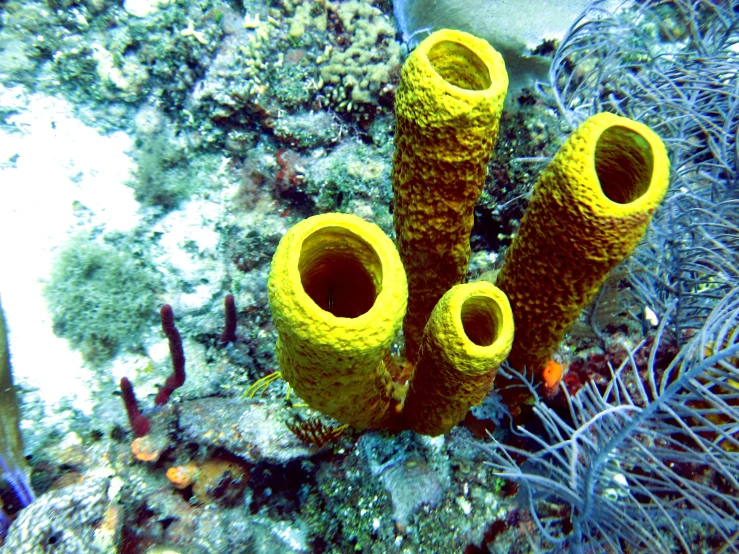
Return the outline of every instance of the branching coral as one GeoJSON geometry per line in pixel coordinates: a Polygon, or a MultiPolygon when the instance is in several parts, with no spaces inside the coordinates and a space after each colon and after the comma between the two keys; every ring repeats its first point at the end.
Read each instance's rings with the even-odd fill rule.
{"type": "MultiPolygon", "coordinates": [[[[174,391],[185,383],[186,376],[184,351],[180,334],[175,325],[173,311],[170,305],[166,304],[160,309],[162,329],[168,339],[172,365],[172,372],[166,379],[164,384],[160,389],[155,398],[155,405],[159,407],[165,405],[174,391]]],[[[151,426],[149,418],[140,411],[133,387],[128,378],[123,377],[120,382],[120,387],[123,400],[129,420],[130,425],[136,437],[143,437],[148,434],[151,426]]]]}

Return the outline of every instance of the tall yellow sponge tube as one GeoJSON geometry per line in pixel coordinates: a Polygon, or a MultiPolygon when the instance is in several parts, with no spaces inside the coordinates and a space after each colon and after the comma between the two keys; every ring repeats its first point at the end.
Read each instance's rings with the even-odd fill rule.
{"type": "Polygon", "coordinates": [[[601,113],[588,118],[567,140],[541,175],[533,190],[529,205],[496,283],[509,297],[516,323],[516,337],[508,362],[521,369],[525,366],[537,373],[544,368],[566,332],[602,284],[610,270],[628,256],[643,237],[652,216],[666,193],[669,179],[669,163],[665,148],[659,137],[645,125],[610,113],[601,113]]]}
{"type": "Polygon", "coordinates": [[[474,218],[473,209],[481,193],[497,132],[508,83],[508,79],[502,57],[486,41],[460,31],[442,30],[433,33],[414,50],[404,63],[395,102],[396,128],[392,179],[394,194],[394,217],[398,248],[408,275],[410,300],[404,325],[407,358],[415,362],[424,327],[436,303],[448,289],[462,281],[466,273],[470,252],[469,240],[474,218]]]}
{"type": "Polygon", "coordinates": [[[418,361],[411,379],[403,411],[406,425],[420,434],[439,435],[449,431],[464,418],[470,407],[481,403],[491,388],[499,366],[508,356],[514,338],[514,324],[510,305],[504,293],[489,282],[481,281],[455,286],[442,297],[434,309],[424,331],[418,361]]]}
{"type": "Polygon", "coordinates": [[[300,397],[313,408],[359,429],[387,426],[397,402],[395,386],[383,360],[401,325],[407,302],[407,285],[405,273],[396,249],[391,240],[377,226],[352,215],[332,213],[310,217],[291,228],[282,239],[273,258],[268,283],[269,304],[278,334],[277,355],[282,375],[300,397]]]}

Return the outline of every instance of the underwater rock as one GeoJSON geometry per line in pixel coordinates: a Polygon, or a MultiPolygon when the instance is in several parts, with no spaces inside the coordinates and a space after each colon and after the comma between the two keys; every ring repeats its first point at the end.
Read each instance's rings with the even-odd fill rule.
{"type": "Polygon", "coordinates": [[[443,486],[436,472],[420,456],[413,456],[406,459],[398,458],[393,460],[380,469],[381,479],[391,498],[393,506],[393,518],[396,523],[404,527],[409,523],[410,516],[426,505],[433,509],[443,497],[443,486]]]}
{"type": "Polygon", "coordinates": [[[250,400],[219,398],[207,398],[182,403],[179,424],[184,437],[190,440],[216,448],[223,448],[235,455],[249,462],[256,463],[263,461],[275,463],[284,463],[291,460],[308,456],[312,450],[287,429],[279,415],[280,407],[256,403],[250,400]]]}
{"type": "Polygon", "coordinates": [[[50,492],[37,500],[21,512],[9,529],[4,545],[0,550],[1,554],[46,554],[50,552],[57,554],[106,554],[117,551],[122,521],[122,512],[116,501],[123,482],[119,478],[106,476],[90,477],[83,482],[50,492]]]}
{"type": "Polygon", "coordinates": [[[411,432],[405,432],[393,438],[380,433],[374,432],[364,434],[358,441],[358,448],[366,459],[369,471],[382,483],[390,498],[393,506],[393,521],[403,529],[411,522],[411,516],[425,506],[432,508],[437,507],[449,485],[449,475],[448,460],[442,449],[443,439],[423,437],[411,432]]]}
{"type": "Polygon", "coordinates": [[[147,498],[147,506],[150,511],[145,523],[138,528],[138,538],[142,544],[153,544],[146,554],[198,554],[249,553],[256,552],[256,545],[254,541],[254,525],[252,519],[244,513],[243,507],[229,508],[194,505],[178,495],[161,489],[147,498]]]}
{"type": "Polygon", "coordinates": [[[260,515],[251,520],[257,544],[254,554],[269,554],[276,552],[287,554],[307,552],[311,551],[308,534],[304,524],[299,520],[294,522],[286,521],[274,521],[260,515]]]}

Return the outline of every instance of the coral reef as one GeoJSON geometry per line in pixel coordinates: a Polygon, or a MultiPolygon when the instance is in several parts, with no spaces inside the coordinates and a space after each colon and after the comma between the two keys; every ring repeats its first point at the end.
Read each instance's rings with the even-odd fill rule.
{"type": "MultiPolygon", "coordinates": [[[[395,129],[392,111],[406,47],[395,32],[390,0],[204,0],[8,0],[0,10],[0,178],[10,186],[0,187],[0,255],[9,269],[0,275],[13,355],[14,386],[25,450],[37,499],[26,508],[7,476],[0,492],[10,531],[2,553],[56,551],[208,554],[226,552],[371,552],[692,551],[736,551],[736,402],[735,301],[708,317],[737,282],[736,137],[737,1],[626,2],[616,13],[596,1],[559,45],[545,42],[537,54],[555,50],[550,84],[507,96],[492,160],[479,160],[481,195],[470,211],[470,257],[457,280],[494,279],[516,234],[535,179],[568,132],[595,112],[610,111],[647,124],[664,139],[673,162],[671,187],[637,251],[611,276],[555,350],[539,383],[519,379],[503,364],[495,381],[522,392],[520,407],[530,412],[522,427],[509,429],[517,407],[500,404],[507,391],[493,391],[460,424],[434,439],[412,432],[358,431],[312,409],[279,375],[275,347],[279,337],[268,306],[269,260],[295,223],[318,213],[345,212],[372,222],[392,238],[395,203],[390,179],[395,129]],[[155,309],[165,299],[173,305],[187,366],[187,384],[159,407],[154,400],[173,363],[168,339],[156,326],[155,309]],[[125,375],[134,381],[149,433],[136,439],[117,385],[125,375]],[[50,319],[37,282],[64,293],[64,302],[49,295],[50,319]],[[69,341],[52,336],[51,319],[69,341]],[[49,252],[62,252],[53,267],[49,252]]],[[[402,366],[390,386],[401,400],[412,366],[402,366]]],[[[402,336],[383,347],[395,360],[402,359],[402,336]]],[[[332,286],[318,295],[325,307],[338,301],[332,286]]],[[[532,68],[509,65],[513,79],[532,68]]],[[[471,1],[446,14],[455,18],[471,1]]]]}
{"type": "Polygon", "coordinates": [[[123,482],[117,476],[101,475],[44,495],[21,513],[11,526],[0,552],[18,554],[35,554],[51,550],[61,553],[104,554],[115,550],[120,539],[123,517],[119,503],[123,482]]]}
{"type": "Polygon", "coordinates": [[[390,143],[378,148],[355,142],[342,142],[325,155],[308,161],[305,165],[305,179],[301,186],[305,192],[315,203],[315,210],[320,213],[336,210],[347,210],[372,220],[388,234],[393,226],[387,207],[392,201],[392,194],[389,184],[391,168],[389,157],[390,143]]]}
{"type": "Polygon", "coordinates": [[[261,99],[265,91],[265,72],[264,47],[275,27],[274,23],[269,19],[265,21],[256,20],[253,25],[240,24],[234,21],[231,31],[220,44],[218,51],[210,64],[203,78],[197,85],[192,94],[193,109],[204,110],[212,120],[230,120],[235,123],[239,123],[252,112],[259,112],[261,99]]]}
{"type": "Polygon", "coordinates": [[[290,413],[270,402],[242,400],[238,399],[206,398],[187,402],[182,407],[179,423],[184,438],[215,450],[222,449],[238,454],[243,459],[254,464],[263,462],[282,464],[307,456],[310,452],[310,448],[292,434],[284,424],[290,413]],[[221,433],[212,432],[220,426],[228,431],[221,433]]]}

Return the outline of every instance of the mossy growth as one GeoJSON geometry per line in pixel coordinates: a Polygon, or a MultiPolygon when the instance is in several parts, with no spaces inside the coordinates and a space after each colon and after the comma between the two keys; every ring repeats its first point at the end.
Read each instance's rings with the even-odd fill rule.
{"type": "Polygon", "coordinates": [[[392,200],[392,192],[390,184],[390,164],[384,150],[356,142],[346,142],[334,149],[330,154],[313,162],[308,165],[303,186],[306,193],[315,201],[316,209],[319,213],[331,211],[351,211],[357,201],[374,205],[376,213],[386,211],[392,200]]]}
{"type": "Polygon", "coordinates": [[[282,107],[292,112],[303,106],[307,106],[314,96],[309,83],[317,81],[317,73],[312,65],[305,62],[299,63],[284,64],[278,67],[272,67],[268,74],[268,79],[271,91],[282,107]]]}
{"type": "Polygon", "coordinates": [[[157,291],[162,288],[159,275],[146,255],[132,250],[130,243],[124,238],[116,242],[115,246],[95,239],[84,233],[71,239],[56,258],[49,281],[45,289],[45,294],[52,317],[54,331],[58,336],[68,339],[72,346],[80,350],[86,360],[94,364],[99,364],[113,357],[121,348],[138,346],[144,333],[156,322],[157,291]]]}
{"type": "Polygon", "coordinates": [[[139,148],[135,155],[138,165],[134,178],[130,183],[137,201],[148,207],[159,207],[165,212],[175,209],[193,194],[212,183],[212,176],[216,174],[221,160],[219,156],[208,154],[194,155],[181,147],[163,133],[145,137],[138,145],[139,148]]]}

